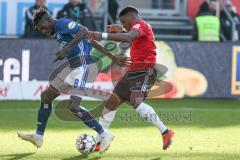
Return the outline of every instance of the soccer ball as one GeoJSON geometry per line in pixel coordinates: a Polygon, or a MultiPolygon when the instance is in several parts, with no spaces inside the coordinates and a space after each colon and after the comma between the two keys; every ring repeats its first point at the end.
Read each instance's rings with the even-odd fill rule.
{"type": "Polygon", "coordinates": [[[75,144],[76,148],[79,152],[83,154],[87,154],[95,150],[96,144],[95,138],[91,135],[85,134],[81,134],[80,136],[76,138],[76,142],[75,144]]]}

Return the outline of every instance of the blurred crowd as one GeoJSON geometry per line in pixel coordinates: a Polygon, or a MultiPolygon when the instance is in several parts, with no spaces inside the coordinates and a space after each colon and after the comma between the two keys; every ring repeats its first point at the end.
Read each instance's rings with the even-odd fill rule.
{"type": "Polygon", "coordinates": [[[202,41],[231,41],[231,40],[235,41],[239,41],[240,37],[240,17],[238,14],[236,10],[236,6],[232,4],[231,0],[227,0],[224,2],[224,9],[223,7],[223,6],[219,6],[220,12],[218,16],[217,11],[216,5],[217,1],[215,0],[211,0],[208,2],[209,1],[203,2],[203,3],[200,7],[199,13],[198,14],[195,18],[194,27],[194,33],[193,37],[195,40],[202,41]],[[236,25],[234,30],[232,30],[233,25],[232,21],[233,21],[236,25]],[[233,20],[228,17],[231,16],[233,20]],[[224,10],[225,7],[226,10],[224,10]]]}
{"type": "MultiPolygon", "coordinates": [[[[90,30],[97,30],[98,28],[96,21],[91,10],[87,5],[86,3],[82,2],[79,1],[81,0],[69,0],[67,4],[64,5],[62,9],[58,12],[56,17],[57,19],[62,18],[70,18],[75,21],[86,27],[90,30]]],[[[26,19],[25,27],[24,32],[23,38],[45,38],[45,35],[44,35],[33,27],[32,22],[34,11],[40,7],[42,7],[49,11],[52,14],[48,9],[46,6],[46,0],[36,0],[34,5],[28,9],[27,10],[25,15],[26,19]]],[[[113,21],[116,21],[117,17],[118,3],[114,0],[110,0],[109,3],[109,13],[113,21]]]]}
{"type": "MultiPolygon", "coordinates": [[[[224,3],[224,7],[220,5],[218,10],[217,8],[217,0],[207,0],[203,2],[196,17],[195,16],[194,24],[193,39],[199,41],[232,41],[240,41],[240,17],[237,12],[236,7],[232,4],[231,0],[226,0],[224,3]],[[235,28],[233,32],[233,22],[235,23],[235,28]],[[228,17],[231,16],[232,20],[228,17]]],[[[57,12],[56,18],[70,18],[79,23],[85,26],[90,30],[100,30],[101,27],[96,24],[96,20],[91,10],[84,1],[76,0],[69,0],[67,4],[64,5],[62,9],[57,12]]],[[[36,0],[34,5],[27,10],[25,15],[26,19],[25,28],[23,38],[44,38],[46,37],[32,26],[32,20],[34,11],[40,7],[44,7],[47,11],[46,0],[36,0]]],[[[110,16],[111,22],[110,21],[107,23],[115,23],[117,20],[117,16],[119,5],[117,0],[109,0],[108,12],[110,16]]],[[[174,0],[152,0],[152,8],[158,9],[160,5],[165,9],[174,7],[174,0]]]]}

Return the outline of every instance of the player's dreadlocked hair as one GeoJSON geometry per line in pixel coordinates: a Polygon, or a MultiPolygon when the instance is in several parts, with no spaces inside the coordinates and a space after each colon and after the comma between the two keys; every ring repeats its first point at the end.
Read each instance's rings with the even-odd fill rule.
{"type": "Polygon", "coordinates": [[[120,17],[121,17],[129,13],[134,12],[138,14],[139,13],[137,8],[133,6],[126,6],[125,8],[120,11],[119,16],[120,17]]]}
{"type": "Polygon", "coordinates": [[[44,15],[48,14],[48,13],[45,8],[41,7],[40,8],[34,11],[34,13],[32,23],[35,28],[37,24],[44,15]]]}

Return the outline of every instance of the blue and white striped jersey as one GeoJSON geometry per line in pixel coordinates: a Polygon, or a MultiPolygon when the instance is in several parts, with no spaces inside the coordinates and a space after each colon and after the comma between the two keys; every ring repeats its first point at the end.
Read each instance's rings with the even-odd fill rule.
{"type": "MultiPolygon", "coordinates": [[[[58,44],[60,48],[63,48],[74,39],[77,34],[79,30],[82,26],[79,24],[75,22],[70,19],[64,18],[60,19],[58,19],[55,24],[55,32],[58,44]]],[[[77,57],[81,56],[86,57],[91,59],[90,56],[90,52],[92,48],[91,44],[86,40],[83,40],[79,42],[77,46],[76,46],[72,49],[69,52],[66,56],[68,60],[72,60],[77,57]]],[[[82,64],[87,63],[86,60],[82,59],[81,62],[82,64]]]]}

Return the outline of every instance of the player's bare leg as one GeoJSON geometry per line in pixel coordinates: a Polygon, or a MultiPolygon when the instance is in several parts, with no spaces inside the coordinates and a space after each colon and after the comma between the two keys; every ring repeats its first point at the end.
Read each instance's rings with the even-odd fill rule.
{"type": "Polygon", "coordinates": [[[43,137],[47,123],[47,122],[52,110],[52,102],[55,98],[59,96],[59,94],[56,90],[51,87],[49,87],[46,91],[42,92],[41,97],[41,105],[38,112],[37,127],[36,133],[34,134],[29,134],[22,132],[17,132],[18,137],[19,137],[23,140],[27,141],[31,143],[38,148],[40,148],[43,144],[43,137]]]}
{"type": "Polygon", "coordinates": [[[101,143],[100,150],[99,148],[100,154],[101,154],[106,151],[109,147],[111,143],[114,138],[114,135],[102,127],[91,114],[91,113],[86,110],[85,108],[81,107],[80,108],[80,104],[81,98],[76,96],[71,96],[70,99],[69,106],[68,106],[70,111],[78,118],[83,121],[83,123],[97,132],[99,136],[99,142],[101,143]]]}
{"type": "MultiPolygon", "coordinates": [[[[172,130],[168,130],[167,128],[160,119],[154,110],[151,106],[143,102],[145,98],[145,93],[136,90],[131,92],[130,102],[129,102],[135,109],[139,114],[140,116],[144,118],[148,121],[154,124],[160,131],[162,135],[163,145],[163,150],[165,150],[171,145],[173,136],[174,136],[174,132],[172,130]]],[[[107,100],[106,105],[103,112],[103,116],[100,118],[99,123],[108,128],[113,120],[116,112],[117,107],[122,103],[119,97],[115,95],[112,95],[108,101],[107,100]]],[[[98,140],[98,135],[97,138],[98,140]]]]}
{"type": "Polygon", "coordinates": [[[131,105],[132,105],[141,117],[146,119],[149,122],[155,125],[160,131],[162,135],[163,145],[163,150],[165,150],[171,145],[173,136],[174,136],[174,132],[172,130],[168,130],[167,128],[160,119],[154,110],[151,106],[143,102],[145,98],[145,93],[140,91],[135,90],[137,91],[131,91],[130,104],[131,105]]]}
{"type": "MultiPolygon", "coordinates": [[[[101,105],[105,105],[104,106],[101,116],[99,120],[99,123],[106,129],[108,129],[113,120],[115,116],[117,107],[120,106],[120,105],[122,102],[118,96],[114,94],[112,94],[108,100],[101,105]]],[[[101,150],[103,144],[101,142],[100,144],[101,138],[99,134],[98,133],[96,137],[97,147],[96,145],[95,151],[101,150]]]]}

